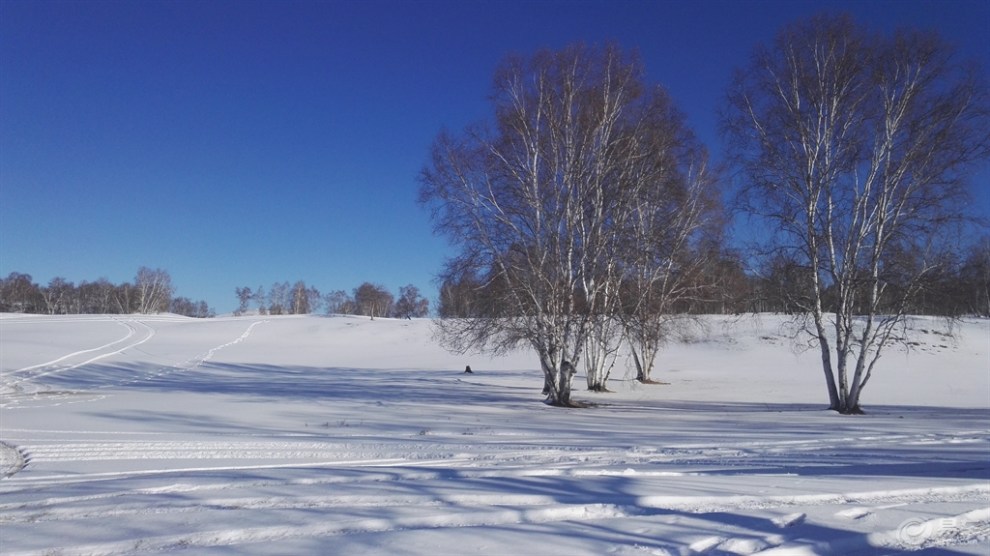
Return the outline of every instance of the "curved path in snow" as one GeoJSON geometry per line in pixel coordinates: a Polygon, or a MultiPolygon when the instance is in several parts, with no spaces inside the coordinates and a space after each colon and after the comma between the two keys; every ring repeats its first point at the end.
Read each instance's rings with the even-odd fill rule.
{"type": "MultiPolygon", "coordinates": [[[[13,408],[35,407],[42,405],[58,405],[69,402],[92,401],[103,397],[88,395],[84,392],[74,391],[54,390],[44,385],[43,379],[71,372],[105,359],[125,353],[153,340],[158,330],[151,324],[157,321],[175,323],[175,318],[117,317],[109,316],[107,318],[126,328],[127,332],[121,338],[97,347],[71,352],[50,361],[26,367],[4,374],[0,387],[3,396],[0,400],[0,408],[13,408]]],[[[255,327],[267,321],[253,321],[240,336],[228,342],[213,347],[190,360],[172,365],[160,366],[125,377],[106,381],[90,390],[108,389],[168,375],[176,372],[193,370],[211,359],[218,351],[239,343],[246,339],[255,327]]]]}
{"type": "Polygon", "coordinates": [[[146,343],[154,337],[156,332],[154,328],[139,320],[107,317],[126,328],[126,334],[115,341],[96,347],[72,352],[50,361],[22,368],[5,374],[0,389],[3,394],[3,399],[0,403],[0,408],[14,407],[29,401],[33,401],[44,398],[53,399],[64,399],[67,393],[61,392],[53,393],[37,381],[43,378],[71,371],[121,353],[146,343]]]}

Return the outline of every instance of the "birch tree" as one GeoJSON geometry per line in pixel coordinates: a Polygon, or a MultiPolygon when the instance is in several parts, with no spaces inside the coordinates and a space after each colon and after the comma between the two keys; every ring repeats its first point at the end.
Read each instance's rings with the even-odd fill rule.
{"type": "Polygon", "coordinates": [[[336,290],[326,294],[324,300],[327,315],[342,314],[353,314],[356,310],[355,303],[352,297],[344,290],[336,290]]]}
{"type": "Polygon", "coordinates": [[[699,244],[706,234],[712,212],[721,205],[713,198],[712,179],[702,165],[652,193],[645,194],[637,205],[626,246],[620,318],[635,366],[637,380],[644,383],[654,383],[651,375],[658,353],[678,322],[690,318],[685,311],[693,302],[708,301],[718,286],[719,276],[706,272],[715,262],[712,258],[719,253],[699,244]]]}
{"type": "Polygon", "coordinates": [[[395,303],[393,313],[396,318],[419,318],[426,317],[429,312],[429,304],[428,300],[422,297],[417,287],[411,284],[399,288],[399,295],[395,303]]]}
{"type": "Polygon", "coordinates": [[[46,287],[41,289],[42,297],[45,303],[47,314],[53,315],[58,314],[65,314],[69,312],[70,297],[74,288],[72,283],[61,277],[54,277],[46,287]]]}
{"type": "Polygon", "coordinates": [[[253,297],[253,293],[250,287],[235,287],[235,294],[238,299],[238,307],[234,312],[234,316],[240,316],[245,314],[248,310],[249,305],[253,297]]]}
{"type": "Polygon", "coordinates": [[[965,213],[965,173],[988,154],[988,92],[969,69],[954,62],[951,51],[933,35],[906,31],[887,37],[866,32],[846,17],[821,16],[784,29],[770,47],[758,49],[749,68],[738,74],[731,89],[725,123],[736,157],[748,179],[741,196],[743,207],[769,224],[774,252],[800,270],[806,289],[792,300],[809,319],[808,330],[819,348],[831,408],[845,414],[861,412],[860,398],[884,349],[898,338],[908,308],[928,276],[940,269],[944,251],[965,213]]]}
{"type": "Polygon", "coordinates": [[[391,314],[394,303],[394,298],[383,285],[365,282],[353,290],[353,298],[356,308],[357,314],[370,316],[372,320],[377,317],[386,317],[391,314]]]}
{"type": "Polygon", "coordinates": [[[314,298],[320,298],[318,290],[314,293],[314,288],[308,288],[303,281],[298,281],[292,286],[291,295],[291,299],[290,314],[309,314],[315,310],[314,298]]]}
{"type": "Polygon", "coordinates": [[[288,281],[278,282],[273,283],[268,292],[268,314],[273,315],[280,315],[287,314],[291,309],[291,287],[288,281]]]}
{"type": "Polygon", "coordinates": [[[137,297],[137,309],[139,313],[144,314],[155,313],[168,310],[174,292],[169,273],[162,269],[151,269],[147,267],[140,267],[135,278],[135,286],[137,297]]]}
{"type": "Polygon", "coordinates": [[[548,404],[571,406],[570,377],[586,352],[590,349],[589,388],[603,387],[610,350],[614,350],[614,317],[619,298],[620,244],[632,197],[654,182],[655,175],[647,172],[656,157],[656,142],[648,140],[654,124],[668,116],[669,101],[662,89],[645,85],[639,61],[614,47],[594,48],[575,46],[559,51],[541,51],[529,59],[510,57],[496,72],[493,97],[494,123],[474,125],[458,136],[442,132],[435,142],[431,160],[422,175],[421,200],[433,209],[435,229],[454,243],[458,254],[446,262],[441,278],[444,284],[465,284],[464,276],[481,283],[475,288],[483,293],[485,318],[442,319],[438,324],[441,337],[452,350],[484,349],[497,352],[527,344],[537,354],[548,404]]]}
{"type": "Polygon", "coordinates": [[[713,264],[710,256],[718,250],[706,248],[705,241],[716,241],[721,222],[716,176],[709,167],[707,153],[686,127],[680,114],[667,102],[653,112],[662,116],[653,119],[642,139],[651,143],[651,156],[641,161],[635,175],[642,176],[628,196],[628,217],[622,230],[620,243],[621,281],[621,301],[617,313],[635,365],[638,381],[652,383],[651,372],[658,353],[676,320],[685,317],[677,314],[677,306],[709,296],[717,277],[702,271],[713,264]]]}

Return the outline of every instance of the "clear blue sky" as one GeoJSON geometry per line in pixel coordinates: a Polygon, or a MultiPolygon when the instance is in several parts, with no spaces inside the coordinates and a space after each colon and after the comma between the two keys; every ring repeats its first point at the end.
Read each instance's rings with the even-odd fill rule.
{"type": "MultiPolygon", "coordinates": [[[[206,301],[221,313],[237,306],[233,288],[301,280],[322,290],[352,289],[364,281],[380,282],[392,290],[411,282],[433,298],[433,278],[448,250],[445,241],[433,236],[428,214],[416,204],[417,176],[440,128],[458,129],[491,115],[487,99],[494,67],[508,53],[612,40],[641,52],[650,80],[666,85],[702,139],[719,154],[716,112],[734,68],[744,65],[756,43],[769,41],[781,25],[824,9],[850,12],[859,22],[887,30],[906,25],[936,30],[990,75],[990,1],[809,1],[277,1],[61,2],[0,0],[0,275],[25,271],[42,285],[57,275],[76,282],[104,277],[116,283],[132,280],[139,266],[168,269],[179,295],[206,301]]],[[[980,173],[978,202],[990,213],[989,172],[980,173]]]]}

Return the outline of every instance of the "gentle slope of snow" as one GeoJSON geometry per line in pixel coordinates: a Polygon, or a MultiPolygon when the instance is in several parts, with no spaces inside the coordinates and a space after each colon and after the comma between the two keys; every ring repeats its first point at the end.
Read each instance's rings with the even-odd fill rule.
{"type": "Polygon", "coordinates": [[[620,356],[608,395],[583,392],[583,376],[576,377],[575,398],[599,405],[578,410],[550,408],[540,402],[541,375],[527,351],[504,357],[448,354],[433,342],[430,321],[333,317],[251,317],[196,320],[170,316],[145,317],[1,315],[0,320],[0,478],[0,554],[129,554],[146,552],[238,554],[546,554],[590,555],[793,554],[988,554],[990,543],[990,322],[965,321],[948,337],[940,320],[916,319],[909,334],[914,350],[893,350],[882,360],[862,399],[868,415],[848,418],[824,410],[824,385],[816,351],[793,348],[791,325],[783,317],[708,318],[662,352],[654,376],[668,385],[639,385],[620,356]]]}

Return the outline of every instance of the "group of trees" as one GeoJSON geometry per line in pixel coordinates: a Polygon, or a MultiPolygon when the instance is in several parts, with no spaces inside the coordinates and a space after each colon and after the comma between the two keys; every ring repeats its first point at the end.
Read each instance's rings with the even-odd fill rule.
{"type": "Polygon", "coordinates": [[[742,255],[726,251],[720,186],[726,181],[709,167],[706,154],[662,88],[645,83],[640,61],[614,47],[573,47],[505,61],[495,73],[492,121],[468,127],[459,135],[440,133],[421,177],[421,201],[431,209],[436,231],[454,241],[458,251],[442,268],[439,315],[441,338],[453,350],[483,349],[497,352],[529,344],[540,360],[548,403],[570,406],[570,368],[584,361],[590,389],[603,389],[620,342],[626,342],[644,382],[672,323],[689,313],[703,311],[779,310],[808,316],[807,332],[820,348],[831,408],[842,413],[860,412],[859,397],[877,361],[908,313],[990,312],[989,248],[984,244],[954,256],[967,216],[965,178],[975,162],[987,159],[990,128],[988,91],[969,68],[954,62],[950,49],[931,35],[904,30],[890,37],[871,33],[844,16],[819,16],[785,28],[772,45],[758,48],[751,64],[734,79],[722,117],[731,158],[743,182],[735,204],[767,232],[759,251],[742,255]]]}
{"type": "MultiPolygon", "coordinates": [[[[569,406],[573,368],[583,362],[590,390],[603,390],[621,344],[632,353],[639,380],[647,382],[661,346],[679,320],[703,312],[781,311],[805,317],[806,331],[819,350],[831,408],[842,413],[860,413],[860,397],[885,347],[898,339],[907,314],[990,314],[990,241],[960,246],[969,224],[967,176],[990,155],[990,92],[973,67],[957,62],[950,48],[931,34],[903,30],[889,36],[867,30],[845,16],[822,15],[787,26],[770,45],[757,47],[750,63],[732,81],[721,116],[729,157],[739,183],[733,206],[765,233],[757,250],[736,253],[727,249],[726,176],[709,165],[708,154],[662,87],[646,82],[639,58],[616,47],[576,46],[506,59],[496,71],[492,95],[493,117],[458,134],[440,133],[421,177],[420,200],[431,209],[435,228],[457,247],[440,272],[439,337],[450,349],[500,352],[528,344],[538,357],[548,403],[569,406]]],[[[81,312],[118,313],[170,311],[197,316],[213,314],[205,303],[176,298],[167,272],[141,268],[133,284],[114,285],[105,280],[76,286],[58,277],[42,288],[17,272],[0,281],[0,310],[53,313],[81,312]]],[[[426,316],[430,306],[414,286],[401,287],[396,297],[375,283],[323,294],[302,282],[236,289],[239,315],[251,310],[274,315],[318,312],[404,318],[426,316]]]]}
{"type": "Polygon", "coordinates": [[[211,317],[215,314],[205,301],[195,302],[185,297],[174,297],[174,289],[169,273],[165,270],[140,267],[133,282],[114,284],[104,277],[93,282],[83,281],[77,285],[60,277],[53,278],[47,285],[41,286],[35,283],[30,275],[14,272],[0,280],[0,312],[9,312],[51,314],[146,314],[168,312],[199,318],[211,317]]]}
{"type": "Polygon", "coordinates": [[[298,281],[290,286],[289,282],[275,283],[267,291],[261,286],[253,290],[249,287],[239,287],[234,290],[240,304],[234,314],[242,315],[251,310],[272,315],[317,313],[322,308],[326,314],[346,314],[363,315],[372,317],[413,318],[427,317],[429,313],[429,302],[420,293],[419,289],[412,285],[400,287],[396,298],[384,286],[366,282],[355,288],[351,294],[341,289],[324,294],[314,287],[309,287],[302,281],[298,281]]]}
{"type": "Polygon", "coordinates": [[[584,358],[590,389],[603,390],[620,340],[626,339],[640,364],[641,380],[646,380],[675,306],[710,297],[718,288],[719,275],[703,271],[720,258],[721,217],[715,176],[708,166],[706,154],[663,89],[645,84],[640,61],[611,46],[599,49],[575,46],[556,52],[540,52],[531,59],[509,58],[495,74],[494,125],[469,127],[460,137],[441,133],[434,145],[431,162],[422,174],[421,200],[432,208],[436,229],[456,243],[460,252],[444,264],[440,314],[474,317],[441,320],[442,339],[454,350],[481,348],[499,352],[527,342],[537,353],[544,376],[544,390],[551,404],[571,405],[569,371],[584,358]]]}

